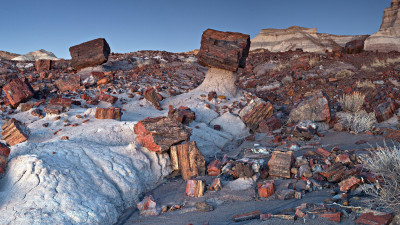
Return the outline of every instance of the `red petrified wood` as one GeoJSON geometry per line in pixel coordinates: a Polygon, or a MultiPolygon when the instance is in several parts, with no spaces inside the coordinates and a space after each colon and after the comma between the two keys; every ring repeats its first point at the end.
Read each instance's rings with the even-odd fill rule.
{"type": "Polygon", "coordinates": [[[71,66],[77,70],[87,67],[91,67],[100,65],[107,62],[110,52],[110,48],[108,44],[104,38],[99,38],[81,44],[70,47],[69,49],[71,57],[71,66]]]}
{"type": "Polygon", "coordinates": [[[174,170],[178,168],[184,180],[188,180],[194,178],[198,176],[205,176],[205,159],[201,152],[198,149],[195,142],[191,141],[183,144],[171,146],[171,153],[170,151],[171,159],[171,163],[174,170]]]}
{"type": "Polygon", "coordinates": [[[282,177],[286,178],[290,178],[290,176],[291,172],[290,172],[292,164],[293,164],[294,160],[293,152],[291,151],[286,152],[278,151],[274,151],[272,154],[271,158],[268,163],[269,169],[269,174],[272,176],[282,177]]]}
{"type": "Polygon", "coordinates": [[[7,141],[5,142],[11,146],[12,146],[25,141],[28,139],[29,129],[26,127],[19,121],[13,118],[7,122],[2,126],[2,130],[1,134],[2,136],[2,140],[7,141]]]}
{"type": "Polygon", "coordinates": [[[153,118],[147,118],[140,121],[135,125],[134,130],[135,134],[137,135],[136,140],[137,142],[150,150],[155,152],[162,153],[170,149],[173,144],[177,144],[181,142],[189,140],[191,133],[191,129],[186,127],[180,123],[175,120],[171,119],[167,117],[157,117],[153,118]]]}
{"type": "Polygon", "coordinates": [[[244,68],[249,50],[250,46],[250,36],[245,34],[233,32],[224,32],[208,29],[203,32],[200,51],[197,55],[198,59],[198,63],[203,66],[210,67],[214,67],[226,70],[232,71],[236,71],[239,67],[244,68]]]}
{"type": "Polygon", "coordinates": [[[195,120],[195,112],[193,112],[190,108],[182,106],[181,106],[178,108],[174,108],[174,107],[170,105],[169,108],[168,117],[172,118],[182,123],[183,124],[188,125],[195,120]]]}
{"type": "Polygon", "coordinates": [[[193,197],[200,197],[204,195],[205,185],[205,183],[201,180],[187,180],[186,193],[188,196],[193,197]]]}
{"type": "Polygon", "coordinates": [[[269,180],[262,183],[258,183],[258,193],[259,197],[265,198],[269,197],[273,195],[275,190],[274,187],[274,182],[273,180],[269,180]]]}
{"type": "Polygon", "coordinates": [[[239,113],[239,115],[248,128],[254,132],[255,132],[261,122],[265,119],[266,119],[270,118],[273,114],[273,109],[274,111],[272,104],[269,102],[265,102],[259,98],[256,98],[247,104],[239,113]]]}
{"type": "Polygon", "coordinates": [[[19,103],[24,102],[28,100],[34,96],[34,92],[32,87],[31,86],[26,80],[24,81],[18,78],[15,78],[9,83],[3,87],[3,90],[10,102],[13,107],[18,107],[19,103]]]}
{"type": "Polygon", "coordinates": [[[122,113],[120,108],[112,107],[108,107],[110,108],[98,108],[96,109],[95,118],[100,119],[110,119],[121,120],[122,113]]]}
{"type": "Polygon", "coordinates": [[[154,89],[155,88],[150,87],[146,89],[143,94],[146,100],[148,100],[150,102],[154,105],[156,109],[161,110],[162,110],[160,103],[159,104],[160,99],[158,95],[154,89]]]}

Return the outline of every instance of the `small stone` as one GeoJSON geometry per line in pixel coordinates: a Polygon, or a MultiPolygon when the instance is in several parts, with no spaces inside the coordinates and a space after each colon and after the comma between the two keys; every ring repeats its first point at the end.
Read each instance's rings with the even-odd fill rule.
{"type": "Polygon", "coordinates": [[[210,205],[205,202],[199,202],[195,204],[195,206],[198,211],[205,212],[209,212],[214,210],[213,206],[210,205]]]}
{"type": "Polygon", "coordinates": [[[221,172],[221,166],[222,166],[220,161],[217,159],[216,159],[207,166],[207,172],[208,176],[218,176],[221,172]]]}

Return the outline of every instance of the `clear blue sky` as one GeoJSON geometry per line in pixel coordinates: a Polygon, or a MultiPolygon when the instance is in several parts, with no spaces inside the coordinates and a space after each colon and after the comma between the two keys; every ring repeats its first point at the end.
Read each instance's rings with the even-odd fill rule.
{"type": "Polygon", "coordinates": [[[316,27],[320,33],[343,34],[353,35],[358,34],[371,34],[379,30],[384,9],[390,6],[390,0],[195,0],[63,0],[0,0],[0,50],[22,54],[39,49],[43,49],[54,52],[57,57],[70,58],[68,47],[99,37],[105,37],[111,48],[111,51],[123,53],[141,50],[163,50],[175,52],[189,51],[200,47],[201,33],[208,28],[226,31],[232,31],[250,34],[253,39],[261,29],[270,28],[286,28],[293,25],[308,27],[316,27]]]}

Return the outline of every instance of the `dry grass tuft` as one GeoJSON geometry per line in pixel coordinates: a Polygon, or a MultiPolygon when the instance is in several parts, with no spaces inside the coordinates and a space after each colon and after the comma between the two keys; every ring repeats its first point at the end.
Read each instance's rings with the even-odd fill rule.
{"type": "Polygon", "coordinates": [[[344,112],[342,112],[337,114],[340,120],[340,123],[345,127],[357,134],[363,132],[371,131],[376,123],[377,122],[374,113],[367,113],[366,111],[362,110],[354,113],[344,112]]]}
{"type": "Polygon", "coordinates": [[[366,72],[372,72],[375,70],[370,66],[362,65],[361,70],[361,71],[366,72]]]}
{"type": "Polygon", "coordinates": [[[356,87],[359,88],[368,88],[375,89],[375,84],[371,83],[373,82],[369,80],[364,80],[366,81],[357,81],[356,83],[356,87]]]}
{"type": "Polygon", "coordinates": [[[279,62],[278,66],[274,68],[275,71],[279,71],[279,72],[285,69],[290,68],[290,64],[289,63],[285,63],[279,62]]]}
{"type": "Polygon", "coordinates": [[[338,100],[339,103],[345,112],[346,111],[352,112],[354,113],[359,111],[362,107],[364,102],[365,97],[366,96],[358,92],[353,92],[355,93],[344,95],[343,96],[343,97],[338,100]]]}
{"type": "Polygon", "coordinates": [[[338,72],[335,76],[335,78],[341,79],[350,77],[354,75],[355,73],[353,71],[347,70],[342,70],[338,72]]]}
{"type": "Polygon", "coordinates": [[[363,157],[363,162],[364,166],[372,172],[382,177],[382,182],[378,188],[374,187],[368,186],[363,190],[372,195],[374,198],[373,202],[379,206],[397,213],[400,213],[400,145],[395,145],[392,147],[388,147],[385,143],[384,147],[378,146],[378,150],[370,153],[371,155],[363,157]]]}
{"type": "Polygon", "coordinates": [[[385,67],[395,64],[400,63],[400,57],[396,57],[398,58],[387,58],[386,60],[382,60],[376,59],[374,61],[370,66],[374,68],[378,68],[385,67]]]}

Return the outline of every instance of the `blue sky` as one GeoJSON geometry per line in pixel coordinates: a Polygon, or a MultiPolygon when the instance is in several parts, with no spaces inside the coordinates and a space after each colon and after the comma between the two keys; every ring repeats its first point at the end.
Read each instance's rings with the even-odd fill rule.
{"type": "Polygon", "coordinates": [[[308,27],[316,27],[320,33],[343,34],[353,35],[360,34],[371,34],[379,30],[384,9],[390,6],[390,0],[220,0],[129,0],[20,0],[0,0],[0,19],[1,23],[0,42],[0,50],[22,54],[39,49],[51,51],[59,57],[70,58],[68,47],[99,37],[105,38],[111,47],[111,51],[123,53],[141,50],[163,50],[175,52],[189,51],[200,47],[201,33],[208,28],[226,31],[232,31],[250,34],[251,38],[255,37],[261,29],[272,28],[286,28],[293,25],[308,27]]]}

